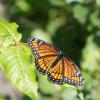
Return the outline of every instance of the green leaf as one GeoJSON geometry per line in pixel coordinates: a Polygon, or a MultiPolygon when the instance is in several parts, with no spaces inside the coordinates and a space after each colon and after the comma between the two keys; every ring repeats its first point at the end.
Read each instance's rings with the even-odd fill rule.
{"type": "MultiPolygon", "coordinates": [[[[63,93],[62,91],[61,96],[62,100],[79,100],[77,96],[77,90],[70,88],[64,88],[63,93]]],[[[80,100],[81,100],[81,99],[80,98],[80,100]]]]}
{"type": "Polygon", "coordinates": [[[66,3],[66,1],[64,0],[49,0],[50,3],[55,6],[64,6],[66,3]]]}
{"type": "Polygon", "coordinates": [[[49,35],[44,31],[39,28],[36,29],[31,32],[34,33],[30,36],[33,37],[38,38],[45,41],[49,43],[52,43],[50,35],[49,35]]]}
{"type": "Polygon", "coordinates": [[[86,22],[88,13],[89,12],[88,8],[87,8],[84,6],[78,4],[74,6],[73,9],[73,13],[75,18],[82,24],[84,24],[86,22]]]}
{"type": "Polygon", "coordinates": [[[4,97],[0,96],[0,100],[6,100],[4,97]]]}
{"type": "MultiPolygon", "coordinates": [[[[52,35],[56,35],[55,34],[58,28],[64,25],[66,21],[65,17],[63,15],[62,17],[58,17],[51,19],[50,20],[48,23],[47,28],[47,32],[52,35]],[[59,23],[60,23],[60,24],[59,25],[59,23]]],[[[52,12],[52,14],[53,14],[53,13],[52,12]]]]}
{"type": "Polygon", "coordinates": [[[90,20],[92,25],[99,28],[100,30],[100,19],[99,14],[99,10],[95,10],[90,16],[90,20]]]}
{"type": "Polygon", "coordinates": [[[31,61],[30,57],[32,55],[30,50],[29,47],[20,43],[18,45],[17,41],[18,43],[21,39],[21,34],[18,32],[17,31],[18,25],[14,23],[9,23],[5,21],[1,20],[0,21],[0,66],[5,72],[5,73],[10,81],[15,85],[16,85],[16,86],[20,91],[29,96],[33,99],[31,100],[36,100],[37,96],[37,85],[34,66],[32,63],[32,59],[31,61]]]}
{"type": "Polygon", "coordinates": [[[48,80],[46,74],[45,76],[39,73],[37,74],[38,78],[38,83],[39,89],[43,94],[48,95],[56,95],[56,93],[60,91],[62,89],[61,85],[58,85],[53,83],[49,81],[48,80]],[[43,87],[44,85],[45,87],[46,88],[43,87]],[[54,90],[55,90],[55,91],[54,92],[54,90]]]}
{"type": "Polygon", "coordinates": [[[87,100],[91,99],[90,100],[94,99],[92,100],[100,100],[100,87],[99,89],[100,81],[100,66],[99,68],[100,64],[100,31],[96,32],[98,33],[95,32],[95,34],[91,34],[87,39],[85,48],[83,49],[82,56],[83,57],[82,60],[81,65],[84,71],[84,78],[86,82],[85,86],[85,90],[90,92],[89,95],[88,95],[84,97],[89,99],[87,100]],[[92,90],[94,91],[91,91],[92,90]]]}
{"type": "Polygon", "coordinates": [[[90,35],[87,40],[87,43],[83,51],[83,55],[82,68],[85,70],[87,70],[91,73],[93,73],[99,65],[100,55],[100,46],[97,45],[100,45],[100,35],[99,37],[100,33],[99,34],[95,36],[96,35],[90,35]]]}
{"type": "Polygon", "coordinates": [[[19,11],[24,12],[29,12],[31,10],[31,6],[29,4],[26,0],[16,0],[15,3],[16,6],[19,11]]]}
{"type": "Polygon", "coordinates": [[[80,99],[80,100],[84,100],[83,94],[84,93],[80,91],[78,95],[80,99]]]}
{"type": "Polygon", "coordinates": [[[4,49],[0,55],[0,61],[5,72],[7,76],[16,87],[25,94],[31,97],[33,99],[31,100],[36,100],[37,96],[37,85],[35,73],[35,65],[34,67],[30,58],[31,53],[29,52],[31,52],[29,48],[26,46],[20,45],[16,45],[18,46],[12,46],[8,48],[5,49],[5,51],[4,49]]]}
{"type": "MultiPolygon", "coordinates": [[[[21,34],[18,32],[17,31],[18,25],[15,23],[9,23],[5,21],[0,19],[0,47],[1,47],[3,48],[2,49],[16,43],[17,42],[21,40],[21,34]]],[[[0,49],[1,49],[1,48],[0,48],[0,49]]]]}

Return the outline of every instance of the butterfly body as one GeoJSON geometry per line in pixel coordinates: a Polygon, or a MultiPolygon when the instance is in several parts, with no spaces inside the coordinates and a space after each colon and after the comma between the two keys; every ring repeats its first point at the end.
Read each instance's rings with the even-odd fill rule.
{"type": "Polygon", "coordinates": [[[35,56],[35,65],[37,69],[37,71],[38,69],[40,73],[47,75],[49,81],[50,81],[57,84],[62,84],[67,83],[71,85],[77,86],[81,86],[83,83],[83,77],[80,72],[79,69],[75,63],[67,57],[67,58],[65,57],[63,53],[59,52],[60,51],[53,46],[39,39],[34,38],[30,40],[29,43],[30,48],[31,46],[32,51],[35,56]]]}

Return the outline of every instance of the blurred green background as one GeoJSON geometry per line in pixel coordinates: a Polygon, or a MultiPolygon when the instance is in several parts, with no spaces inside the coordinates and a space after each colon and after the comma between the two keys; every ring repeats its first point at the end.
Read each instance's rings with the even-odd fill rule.
{"type": "MultiPolygon", "coordinates": [[[[39,38],[48,42],[54,45],[60,50],[68,57],[72,59],[79,67],[83,75],[86,82],[84,86],[83,91],[84,99],[87,100],[100,100],[100,1],[98,0],[0,0],[0,17],[11,22],[15,22],[20,26],[18,31],[22,33],[22,40],[23,42],[27,42],[30,37],[34,37],[39,38]]],[[[38,96],[38,100],[80,100],[75,89],[63,87],[63,89],[61,86],[53,84],[49,82],[41,75],[37,72],[37,80],[39,85],[38,96]]],[[[0,100],[31,100],[30,98],[24,95],[17,90],[9,81],[6,77],[4,73],[0,70],[0,100]]]]}

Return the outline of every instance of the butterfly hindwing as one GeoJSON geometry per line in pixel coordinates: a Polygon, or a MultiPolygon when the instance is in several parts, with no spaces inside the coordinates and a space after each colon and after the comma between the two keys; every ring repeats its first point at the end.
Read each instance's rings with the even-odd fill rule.
{"type": "Polygon", "coordinates": [[[68,58],[63,57],[62,59],[58,61],[58,62],[54,67],[53,65],[53,69],[52,67],[49,72],[50,72],[48,76],[48,79],[53,82],[59,84],[67,83],[71,85],[80,86],[83,84],[83,78],[80,72],[79,71],[78,67],[75,65],[75,63],[68,58]]]}
{"type": "Polygon", "coordinates": [[[38,70],[42,73],[45,74],[49,74],[49,71],[51,68],[52,63],[54,62],[57,57],[58,56],[45,57],[47,56],[43,57],[42,57],[35,59],[35,63],[37,70],[38,70]]]}
{"type": "Polygon", "coordinates": [[[73,61],[68,58],[65,58],[64,56],[63,60],[64,64],[63,62],[64,66],[64,77],[63,81],[65,82],[76,86],[79,85],[79,86],[83,84],[83,78],[77,66],[73,61]]]}
{"type": "Polygon", "coordinates": [[[57,84],[62,84],[63,82],[63,71],[62,64],[62,60],[60,60],[60,61],[56,63],[56,65],[51,68],[49,72],[48,79],[48,80],[53,82],[57,84]]]}

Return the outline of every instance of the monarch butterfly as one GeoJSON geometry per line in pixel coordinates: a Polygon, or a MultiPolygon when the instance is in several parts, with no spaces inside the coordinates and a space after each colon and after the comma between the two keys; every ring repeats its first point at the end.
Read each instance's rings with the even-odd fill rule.
{"type": "Polygon", "coordinates": [[[47,75],[48,80],[56,84],[63,84],[65,83],[76,86],[80,86],[83,85],[83,81],[84,81],[82,74],[80,72],[78,67],[77,66],[71,59],[64,57],[64,54],[62,53],[57,49],[53,46],[39,39],[34,38],[30,40],[29,43],[28,43],[31,48],[33,53],[35,56],[35,65],[38,71],[43,74],[47,75]]]}

